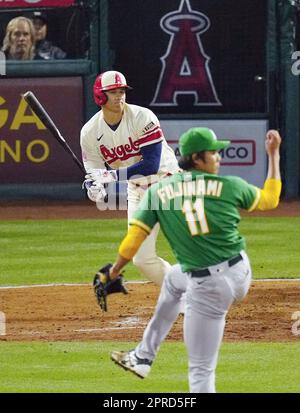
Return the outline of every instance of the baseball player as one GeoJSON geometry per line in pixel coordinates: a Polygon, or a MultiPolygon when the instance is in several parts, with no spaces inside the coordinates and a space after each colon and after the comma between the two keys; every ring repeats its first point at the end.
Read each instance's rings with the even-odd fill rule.
{"type": "MultiPolygon", "coordinates": [[[[128,219],[131,219],[145,191],[153,183],[179,170],[178,163],[173,150],[168,146],[157,118],[149,109],[126,103],[125,99],[127,90],[131,89],[122,73],[115,71],[107,71],[97,77],[94,86],[94,96],[96,104],[102,109],[85,124],[81,132],[81,144],[83,160],[85,168],[88,173],[85,185],[90,199],[98,202],[104,199],[106,195],[104,184],[119,181],[128,181],[128,219]]],[[[165,273],[170,269],[170,264],[157,256],[155,246],[159,228],[158,223],[133,259],[133,262],[146,277],[161,286],[165,273]]]]}
{"type": "Polygon", "coordinates": [[[231,142],[217,140],[213,131],[206,128],[192,128],[180,137],[180,150],[182,157],[179,164],[185,172],[176,174],[154,185],[148,190],[131,222],[127,235],[120,246],[118,257],[110,272],[111,279],[115,277],[129,261],[158,221],[178,261],[165,277],[154,315],[145,330],[142,341],[134,350],[126,352],[114,351],[111,355],[112,360],[122,367],[143,378],[149,374],[152,363],[162,341],[168,333],[178,314],[181,294],[186,291],[186,302],[184,322],[184,338],[188,353],[189,365],[189,390],[194,393],[215,392],[215,372],[219,349],[223,335],[226,315],[231,305],[243,299],[247,293],[251,282],[251,269],[245,249],[245,241],[237,229],[240,220],[239,207],[250,212],[255,209],[264,210],[276,208],[279,202],[281,187],[279,164],[279,150],[281,139],[278,131],[270,130],[266,136],[266,150],[269,162],[267,179],[262,190],[236,176],[218,176],[220,161],[219,150],[224,148],[231,142]]]}

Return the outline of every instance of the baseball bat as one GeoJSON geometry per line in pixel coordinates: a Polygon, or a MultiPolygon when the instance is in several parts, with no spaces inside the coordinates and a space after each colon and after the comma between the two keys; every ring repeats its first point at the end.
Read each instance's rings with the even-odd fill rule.
{"type": "MultiPolygon", "coordinates": [[[[59,143],[64,149],[67,152],[71,155],[74,161],[83,173],[85,176],[86,172],[85,169],[81,161],[77,157],[70,147],[50,116],[34,94],[33,92],[28,91],[22,95],[24,99],[30,107],[44,124],[53,136],[59,143]]],[[[107,193],[104,199],[104,202],[108,202],[108,195],[107,193]]]]}
{"type": "Polygon", "coordinates": [[[83,173],[86,174],[85,168],[82,163],[77,157],[70,147],[53,121],[50,116],[34,94],[33,92],[28,91],[22,95],[24,99],[30,107],[44,124],[53,136],[64,149],[67,152],[71,155],[74,161],[83,173]]]}

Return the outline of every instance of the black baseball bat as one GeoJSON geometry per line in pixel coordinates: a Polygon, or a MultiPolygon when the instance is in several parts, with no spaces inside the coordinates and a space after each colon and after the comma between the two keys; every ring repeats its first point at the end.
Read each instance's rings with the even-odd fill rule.
{"type": "MultiPolygon", "coordinates": [[[[84,174],[85,176],[86,172],[85,169],[81,161],[77,157],[70,147],[50,116],[34,94],[33,92],[28,91],[22,95],[24,99],[30,107],[44,124],[50,132],[55,139],[59,142],[66,152],[67,152],[71,155],[73,160],[84,174]]],[[[108,202],[108,195],[107,193],[104,199],[104,202],[108,202]]]]}
{"type": "Polygon", "coordinates": [[[33,92],[28,91],[22,95],[24,99],[30,107],[44,124],[51,133],[54,138],[59,142],[66,152],[68,152],[72,157],[74,161],[83,173],[86,174],[85,168],[82,163],[77,157],[70,147],[53,121],[50,116],[34,94],[33,92]]]}

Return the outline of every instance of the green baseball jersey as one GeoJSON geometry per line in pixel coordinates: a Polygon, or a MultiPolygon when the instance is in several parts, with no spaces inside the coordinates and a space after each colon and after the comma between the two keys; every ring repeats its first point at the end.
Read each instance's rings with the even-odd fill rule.
{"type": "Polygon", "coordinates": [[[150,232],[154,225],[159,222],[162,230],[184,272],[207,267],[224,261],[238,254],[245,246],[245,241],[238,231],[238,225],[240,221],[239,208],[250,210],[254,208],[259,199],[259,189],[238,177],[213,175],[196,170],[176,174],[163,180],[149,188],[141,202],[139,207],[130,223],[138,225],[150,232]]]}

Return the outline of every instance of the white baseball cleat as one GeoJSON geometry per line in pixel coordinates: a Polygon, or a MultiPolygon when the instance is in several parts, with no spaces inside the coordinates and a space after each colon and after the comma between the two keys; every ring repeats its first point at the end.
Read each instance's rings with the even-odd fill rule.
{"type": "Polygon", "coordinates": [[[134,349],[130,351],[113,351],[111,354],[111,360],[126,370],[129,370],[140,378],[146,378],[150,372],[151,368],[152,361],[146,359],[142,359],[136,356],[134,349]]]}

